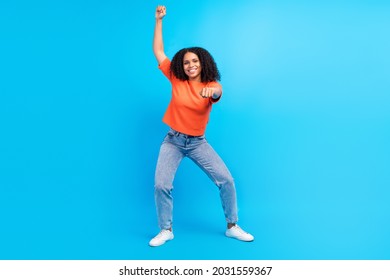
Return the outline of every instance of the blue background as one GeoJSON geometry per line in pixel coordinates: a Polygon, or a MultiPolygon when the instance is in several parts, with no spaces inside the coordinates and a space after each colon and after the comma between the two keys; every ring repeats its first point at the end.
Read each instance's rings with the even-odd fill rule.
{"type": "Polygon", "coordinates": [[[159,147],[168,127],[160,122],[170,98],[170,84],[159,71],[152,50],[152,42],[156,1],[100,1],[74,0],[44,1],[1,0],[0,8],[0,259],[390,259],[390,109],[390,5],[388,1],[212,1],[200,0],[196,2],[165,0],[168,14],[164,20],[165,51],[170,58],[181,48],[194,45],[205,47],[213,54],[222,75],[224,97],[213,109],[207,132],[208,139],[227,164],[236,181],[241,226],[256,236],[254,243],[244,243],[224,237],[225,223],[217,189],[202,171],[187,159],[179,168],[175,182],[175,240],[159,248],[149,248],[148,242],[158,231],[153,198],[153,178],[159,147]]]}

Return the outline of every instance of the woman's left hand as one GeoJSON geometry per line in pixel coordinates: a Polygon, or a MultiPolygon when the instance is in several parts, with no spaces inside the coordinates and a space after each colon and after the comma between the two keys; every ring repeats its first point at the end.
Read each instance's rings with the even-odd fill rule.
{"type": "Polygon", "coordinates": [[[213,99],[217,99],[221,94],[219,90],[217,88],[213,87],[206,87],[201,90],[200,95],[204,98],[208,98],[212,97],[213,99]]]}

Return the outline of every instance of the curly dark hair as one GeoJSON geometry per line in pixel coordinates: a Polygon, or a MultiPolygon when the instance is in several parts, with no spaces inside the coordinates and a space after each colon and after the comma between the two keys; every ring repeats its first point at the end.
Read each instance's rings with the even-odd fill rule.
{"type": "Polygon", "coordinates": [[[220,81],[220,74],[216,64],[212,56],[206,49],[199,47],[191,47],[189,48],[184,48],[177,52],[172,59],[170,69],[170,73],[180,80],[184,81],[189,79],[187,75],[185,74],[183,66],[183,58],[186,53],[191,52],[197,55],[200,61],[202,67],[201,76],[201,82],[205,82],[220,81]]]}

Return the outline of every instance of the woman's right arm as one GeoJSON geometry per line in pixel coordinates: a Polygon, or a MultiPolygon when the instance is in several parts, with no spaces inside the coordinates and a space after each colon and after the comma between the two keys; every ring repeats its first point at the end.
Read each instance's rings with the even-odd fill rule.
{"type": "Polygon", "coordinates": [[[156,21],[154,33],[153,46],[153,51],[156,58],[158,62],[158,64],[162,64],[160,63],[163,62],[166,57],[164,50],[163,40],[162,31],[162,24],[163,18],[166,14],[166,7],[164,6],[158,6],[156,9],[156,13],[155,15],[156,21]]]}

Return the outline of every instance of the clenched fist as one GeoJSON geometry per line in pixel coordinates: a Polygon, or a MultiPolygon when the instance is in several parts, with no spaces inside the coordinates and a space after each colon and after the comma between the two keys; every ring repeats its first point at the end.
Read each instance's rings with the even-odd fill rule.
{"type": "Polygon", "coordinates": [[[166,7],[164,6],[157,6],[156,10],[156,14],[155,15],[156,19],[162,19],[166,14],[166,7]]]}
{"type": "Polygon", "coordinates": [[[212,97],[213,99],[217,99],[221,94],[220,89],[215,87],[206,87],[201,90],[200,94],[203,98],[207,98],[212,97]]]}

